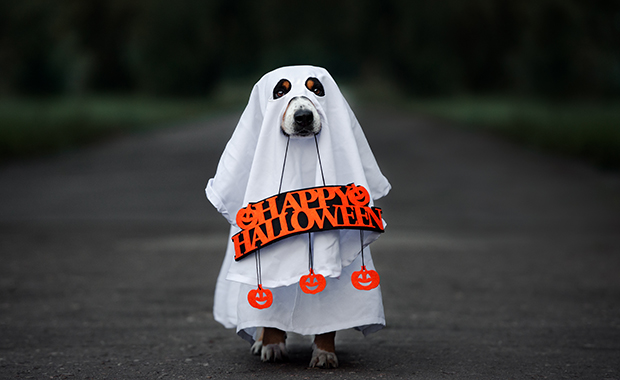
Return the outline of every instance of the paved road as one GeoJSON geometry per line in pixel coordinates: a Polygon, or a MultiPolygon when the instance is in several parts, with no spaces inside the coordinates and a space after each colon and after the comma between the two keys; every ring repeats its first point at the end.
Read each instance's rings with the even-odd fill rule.
{"type": "Polygon", "coordinates": [[[381,274],[388,328],[365,339],[353,331],[338,335],[339,370],[307,369],[310,354],[308,338],[293,336],[290,340],[291,360],[282,364],[263,364],[250,354],[246,343],[213,321],[211,310],[214,285],[226,241],[227,225],[204,198],[203,191],[239,115],[222,116],[177,129],[135,136],[49,158],[11,163],[0,168],[0,378],[135,379],[339,378],[362,379],[620,379],[620,175],[601,172],[572,161],[545,156],[489,137],[471,134],[408,114],[377,108],[358,114],[380,164],[393,185],[393,192],[379,203],[389,224],[387,233],[373,245],[376,264],[381,274]]]}

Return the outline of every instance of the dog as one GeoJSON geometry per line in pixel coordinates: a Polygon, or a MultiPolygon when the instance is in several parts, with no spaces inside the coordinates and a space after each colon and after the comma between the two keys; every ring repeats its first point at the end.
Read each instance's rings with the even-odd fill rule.
{"type": "MultiPolygon", "coordinates": [[[[364,188],[367,198],[373,201],[387,195],[392,187],[381,172],[358,122],[331,75],[325,69],[311,66],[290,66],[277,69],[264,75],[253,88],[247,105],[220,159],[215,176],[208,181],[205,191],[208,199],[230,224],[230,236],[221,270],[217,280],[214,301],[214,318],[227,328],[236,328],[239,336],[251,344],[251,352],[267,362],[284,360],[288,355],[286,347],[287,332],[313,336],[310,367],[335,368],[339,366],[335,345],[336,331],[353,328],[366,335],[380,330],[385,324],[380,286],[360,290],[353,282],[360,270],[374,269],[369,246],[381,232],[344,229],[309,232],[306,238],[299,235],[284,238],[272,244],[268,243],[252,253],[255,260],[238,258],[233,240],[243,228],[244,215],[239,213],[249,205],[276,194],[324,186],[343,186],[351,184],[364,188]],[[308,269],[322,278],[324,290],[308,295],[300,283],[308,269]],[[249,298],[262,290],[263,295],[269,294],[268,301],[262,300],[264,307],[256,306],[259,300],[249,298]]],[[[271,211],[264,211],[263,218],[275,218],[271,211]]]]}

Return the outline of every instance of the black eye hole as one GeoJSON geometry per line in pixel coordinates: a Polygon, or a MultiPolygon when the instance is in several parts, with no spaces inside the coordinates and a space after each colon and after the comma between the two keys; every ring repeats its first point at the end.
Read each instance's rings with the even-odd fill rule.
{"type": "Polygon", "coordinates": [[[281,79],[274,88],[273,93],[273,98],[276,99],[280,98],[287,94],[291,89],[292,86],[290,82],[286,79],[281,79]]]}
{"type": "Polygon", "coordinates": [[[308,89],[316,95],[321,97],[325,95],[325,93],[324,88],[322,84],[318,79],[314,77],[311,77],[307,79],[305,84],[308,89]]]}

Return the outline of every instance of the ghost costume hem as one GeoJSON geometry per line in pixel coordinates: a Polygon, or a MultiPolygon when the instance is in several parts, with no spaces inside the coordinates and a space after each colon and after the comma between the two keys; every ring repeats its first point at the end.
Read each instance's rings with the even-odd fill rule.
{"type": "Polygon", "coordinates": [[[262,77],[253,88],[247,105],[221,157],[215,176],[209,180],[205,190],[208,199],[231,225],[226,254],[217,280],[214,304],[214,318],[226,327],[236,328],[240,336],[252,342],[256,327],[276,327],[282,330],[307,335],[356,327],[365,334],[379,330],[385,323],[380,287],[367,291],[356,290],[351,283],[351,274],[361,268],[361,250],[368,269],[374,269],[369,244],[379,237],[380,233],[364,231],[360,242],[360,230],[332,230],[292,236],[260,249],[262,285],[273,292],[273,303],[269,308],[258,310],[249,305],[246,294],[257,286],[257,266],[254,256],[235,261],[231,237],[241,229],[236,225],[236,213],[250,202],[257,202],[281,192],[327,185],[346,185],[352,183],[366,187],[370,197],[370,204],[390,192],[391,186],[380,170],[358,122],[335,82],[325,69],[309,66],[294,66],[276,69],[262,77]],[[311,101],[320,116],[322,128],[316,138],[289,138],[281,131],[280,124],[289,101],[295,97],[305,97],[311,101]],[[301,276],[308,274],[310,242],[312,247],[313,271],[326,277],[326,288],[315,295],[302,293],[298,283],[301,276]],[[290,92],[274,100],[273,89],[283,78],[291,83],[290,92]],[[309,78],[320,81],[325,89],[325,96],[317,96],[304,85],[309,78]]]}
{"type": "MultiPolygon", "coordinates": [[[[260,321],[256,321],[252,326],[259,326],[277,328],[283,331],[292,332],[304,335],[313,335],[336,331],[340,331],[351,327],[349,326],[343,327],[339,325],[326,326],[323,332],[317,332],[303,333],[286,329],[286,326],[276,325],[272,324],[262,325],[260,321]]],[[[371,324],[366,324],[362,321],[359,321],[358,325],[352,328],[361,332],[365,336],[378,331],[384,327],[385,327],[385,323],[381,324],[374,323],[374,319],[371,324]]],[[[243,339],[247,341],[252,345],[256,342],[258,329],[257,327],[251,327],[244,329],[238,329],[237,334],[243,339]]]]}

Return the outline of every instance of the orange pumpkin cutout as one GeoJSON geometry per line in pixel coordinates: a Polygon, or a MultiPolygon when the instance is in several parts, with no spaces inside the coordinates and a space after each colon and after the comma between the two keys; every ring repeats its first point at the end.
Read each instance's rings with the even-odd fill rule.
{"type": "Polygon", "coordinates": [[[251,228],[257,225],[259,221],[258,216],[258,212],[251,207],[249,204],[248,207],[242,208],[237,212],[236,218],[236,222],[238,226],[242,229],[246,229],[251,228]]]}
{"type": "Polygon", "coordinates": [[[352,184],[347,186],[347,190],[346,195],[351,204],[356,206],[360,206],[369,204],[370,196],[367,190],[362,186],[356,186],[352,184]]]}
{"type": "Polygon", "coordinates": [[[308,294],[316,294],[324,290],[326,285],[326,281],[323,275],[319,274],[315,274],[311,268],[309,275],[302,276],[299,283],[302,291],[308,294]]]}
{"type": "Polygon", "coordinates": [[[380,278],[378,274],[375,270],[367,270],[365,266],[362,266],[360,271],[356,271],[352,273],[351,280],[353,285],[356,289],[361,290],[370,290],[376,288],[380,282],[380,278]]]}
{"type": "Polygon", "coordinates": [[[273,301],[273,296],[271,291],[267,289],[263,289],[261,285],[258,285],[258,289],[254,289],[249,292],[247,297],[249,304],[255,308],[260,309],[264,309],[270,307],[273,301]]]}

